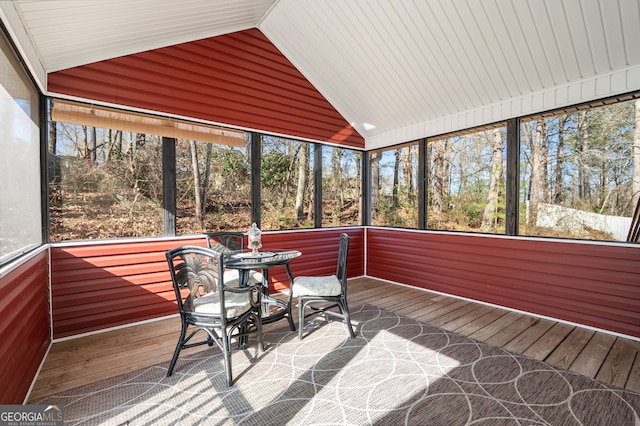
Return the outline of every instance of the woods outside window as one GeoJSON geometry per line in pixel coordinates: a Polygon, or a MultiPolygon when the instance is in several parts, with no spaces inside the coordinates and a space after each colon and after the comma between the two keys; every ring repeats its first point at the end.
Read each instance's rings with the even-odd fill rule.
{"type": "Polygon", "coordinates": [[[313,212],[314,194],[312,143],[270,136],[262,136],[261,177],[261,230],[314,228],[313,212]]]}
{"type": "Polygon", "coordinates": [[[246,230],[251,224],[251,175],[249,139],[248,134],[243,146],[235,146],[190,140],[179,139],[176,145],[176,189],[177,217],[176,234],[185,235],[230,230],[246,230]]]}
{"type": "Polygon", "coordinates": [[[361,197],[361,154],[355,151],[336,147],[324,146],[323,150],[322,173],[322,193],[323,211],[322,227],[360,225],[361,197]]]}
{"type": "Polygon", "coordinates": [[[50,242],[128,237],[162,236],[162,183],[161,138],[157,136],[60,122],[54,122],[50,131],[49,146],[50,171],[49,192],[50,214],[50,242]]]}
{"type": "Polygon", "coordinates": [[[371,193],[372,225],[411,228],[417,228],[418,224],[417,192],[418,188],[417,183],[418,145],[414,143],[406,146],[370,153],[371,173],[371,193]]]}
{"type": "Polygon", "coordinates": [[[520,191],[520,235],[526,235],[601,240],[625,241],[628,234],[632,216],[640,194],[640,100],[637,99],[541,117],[521,122],[520,191]]]}
{"type": "Polygon", "coordinates": [[[427,229],[477,232],[504,233],[505,227],[506,141],[506,127],[501,126],[471,133],[438,139],[429,139],[427,150],[428,169],[427,174],[427,229]]]}
{"type": "MultiPolygon", "coordinates": [[[[418,211],[426,211],[426,229],[505,234],[505,217],[517,217],[519,226],[510,228],[519,235],[614,241],[625,241],[640,192],[640,101],[629,96],[625,100],[520,119],[519,167],[507,183],[507,130],[503,124],[427,139],[424,145],[426,154],[421,159],[417,142],[366,153],[369,165],[371,225],[410,228],[419,227],[418,211]],[[506,188],[518,187],[513,206],[507,213],[506,188]],[[425,170],[425,186],[419,181],[418,170],[425,170]],[[425,207],[419,210],[418,200],[424,193],[425,207]]],[[[249,134],[233,129],[208,128],[172,120],[162,125],[177,133],[176,162],[177,235],[184,235],[215,231],[247,229],[252,221],[252,170],[260,174],[261,228],[265,230],[314,228],[321,227],[358,225],[362,223],[361,152],[261,134],[260,169],[251,168],[249,134]],[[323,184],[316,192],[317,176],[323,184]],[[321,200],[321,213],[314,206],[321,200]],[[193,139],[199,133],[205,140],[193,139]]],[[[54,112],[49,134],[50,241],[163,236],[162,138],[148,132],[100,127],[100,123],[110,124],[122,114],[83,105],[66,107],[54,112]]],[[[152,123],[155,118],[133,114],[120,127],[152,123]]]]}

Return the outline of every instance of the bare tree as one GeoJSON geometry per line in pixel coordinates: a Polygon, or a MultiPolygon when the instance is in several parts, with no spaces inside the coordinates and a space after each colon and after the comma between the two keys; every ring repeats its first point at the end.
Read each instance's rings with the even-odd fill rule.
{"type": "Polygon", "coordinates": [[[97,134],[96,129],[95,127],[91,127],[89,133],[90,136],[89,141],[89,159],[92,165],[96,163],[97,145],[97,134]]]}
{"type": "Polygon", "coordinates": [[[632,151],[633,161],[632,184],[632,206],[637,206],[640,198],[640,99],[635,99],[635,125],[634,129],[632,151]]]}
{"type": "Polygon", "coordinates": [[[433,171],[429,180],[431,183],[433,190],[431,195],[432,201],[431,199],[434,213],[441,214],[445,209],[444,204],[444,200],[447,194],[447,185],[444,183],[448,181],[448,175],[446,162],[448,139],[444,139],[434,143],[432,146],[433,166],[433,171]]]}
{"type": "Polygon", "coordinates": [[[398,208],[399,204],[398,196],[399,178],[399,170],[401,162],[400,155],[400,149],[395,149],[395,157],[393,173],[392,201],[393,208],[398,208]]]}
{"type": "Polygon", "coordinates": [[[284,209],[287,205],[290,187],[296,163],[301,146],[307,144],[303,142],[296,142],[285,140],[285,144],[287,147],[287,151],[289,151],[289,161],[286,173],[284,185],[284,196],[282,200],[281,208],[284,209]]]}
{"type": "Polygon", "coordinates": [[[305,216],[304,211],[304,200],[308,185],[309,179],[309,165],[310,159],[309,144],[302,142],[300,149],[300,153],[298,177],[298,182],[296,194],[295,209],[297,220],[304,220],[305,216]]]}
{"type": "Polygon", "coordinates": [[[202,197],[201,204],[202,202],[201,211],[201,216],[204,221],[206,211],[208,190],[211,171],[212,143],[206,143],[206,158],[205,169],[202,186],[202,197]]]}
{"type": "Polygon", "coordinates": [[[195,140],[189,140],[191,153],[192,167],[194,182],[195,208],[196,221],[200,224],[204,223],[203,222],[203,205],[201,196],[200,173],[198,161],[197,148],[195,140]]]}
{"type": "Polygon", "coordinates": [[[577,121],[575,155],[578,173],[577,180],[578,189],[577,192],[578,198],[581,200],[588,198],[590,193],[588,179],[589,181],[589,175],[587,155],[589,145],[588,140],[588,122],[587,111],[580,111],[576,113],[577,121]]]}
{"type": "Polygon", "coordinates": [[[402,164],[403,176],[406,187],[407,199],[411,201],[413,200],[414,193],[413,174],[413,156],[414,154],[413,150],[417,149],[417,145],[413,145],[415,146],[410,146],[404,149],[404,154],[402,158],[402,164]]]}
{"type": "Polygon", "coordinates": [[[498,204],[500,182],[503,175],[503,155],[502,151],[503,143],[502,133],[501,129],[495,129],[493,133],[493,147],[491,163],[491,167],[489,191],[482,219],[481,230],[486,231],[493,230],[498,204]]]}
{"type": "Polygon", "coordinates": [[[342,164],[343,150],[338,148],[332,148],[331,171],[331,185],[333,192],[332,197],[339,199],[339,205],[342,207],[344,204],[344,189],[342,177],[342,164]]]}
{"type": "Polygon", "coordinates": [[[565,127],[567,120],[567,114],[560,114],[558,122],[558,133],[556,157],[555,180],[553,202],[560,205],[564,199],[563,177],[564,155],[564,149],[565,127]]]}
{"type": "Polygon", "coordinates": [[[49,126],[49,150],[52,154],[57,155],[57,123],[53,121],[50,121],[49,126]]]}
{"type": "Polygon", "coordinates": [[[548,183],[549,179],[548,172],[548,167],[549,160],[548,156],[549,152],[548,131],[548,125],[546,119],[542,119],[543,125],[542,134],[540,140],[540,175],[541,197],[540,201],[547,203],[550,199],[549,187],[548,183]]]}
{"type": "Polygon", "coordinates": [[[543,186],[541,169],[542,165],[542,151],[541,147],[543,138],[545,133],[545,124],[543,119],[539,119],[536,124],[535,136],[532,141],[531,159],[532,167],[530,180],[531,192],[530,190],[529,223],[535,225],[537,218],[538,209],[543,186]]]}
{"type": "Polygon", "coordinates": [[[371,154],[371,202],[372,210],[379,207],[380,197],[380,161],[382,157],[381,153],[377,152],[371,154]]]}

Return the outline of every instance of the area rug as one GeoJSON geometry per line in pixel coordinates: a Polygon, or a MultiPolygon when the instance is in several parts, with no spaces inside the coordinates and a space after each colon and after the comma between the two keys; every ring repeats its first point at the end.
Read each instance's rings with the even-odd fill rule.
{"type": "Polygon", "coordinates": [[[284,320],[265,327],[266,352],[258,352],[253,338],[247,350],[234,349],[232,362],[235,382],[232,387],[226,387],[222,357],[216,347],[180,358],[171,377],[165,377],[168,362],[153,367],[54,395],[35,403],[64,405],[65,425],[187,425],[191,424],[214,425],[472,425],[640,425],[640,394],[611,387],[577,374],[561,370],[540,362],[368,305],[350,309],[357,338],[349,339],[344,323],[317,317],[305,327],[306,337],[300,342],[284,320]]]}

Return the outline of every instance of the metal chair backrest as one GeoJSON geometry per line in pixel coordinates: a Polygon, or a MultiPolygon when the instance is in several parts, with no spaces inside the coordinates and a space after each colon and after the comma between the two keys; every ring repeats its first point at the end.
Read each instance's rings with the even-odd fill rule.
{"type": "Polygon", "coordinates": [[[241,232],[216,232],[212,233],[206,234],[207,246],[212,249],[223,252],[228,251],[244,250],[245,235],[241,232]]]}
{"type": "Polygon", "coordinates": [[[224,273],[224,267],[223,254],[208,248],[197,246],[182,246],[168,251],[166,254],[175,294],[180,314],[184,317],[193,318],[197,316],[219,318],[224,322],[225,318],[224,286],[221,279],[224,273]],[[218,310],[219,314],[210,314],[196,313],[195,307],[206,299],[209,304],[213,300],[220,305],[218,310]]]}
{"type": "Polygon", "coordinates": [[[343,232],[340,237],[340,238],[337,267],[336,271],[336,275],[341,283],[343,288],[343,293],[346,289],[347,275],[347,261],[349,245],[349,235],[343,232]]]}

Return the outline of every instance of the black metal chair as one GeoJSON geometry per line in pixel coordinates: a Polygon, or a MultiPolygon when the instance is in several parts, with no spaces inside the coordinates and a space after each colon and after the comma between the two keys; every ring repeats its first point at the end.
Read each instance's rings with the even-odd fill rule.
{"type": "Polygon", "coordinates": [[[347,303],[347,259],[349,244],[349,236],[344,232],[340,237],[336,274],[329,276],[305,276],[295,277],[292,289],[292,296],[298,298],[298,308],[299,324],[298,337],[302,341],[303,333],[304,319],[320,313],[338,317],[346,322],[351,338],[355,337],[347,303]],[[307,308],[312,311],[308,313],[304,313],[307,308]],[[338,311],[330,310],[338,307],[338,311]]]}
{"type": "Polygon", "coordinates": [[[212,346],[215,342],[223,352],[225,373],[228,386],[232,386],[233,380],[231,362],[231,342],[232,334],[237,331],[236,337],[246,336],[248,332],[256,332],[260,351],[264,350],[261,318],[259,311],[261,297],[260,284],[249,285],[243,288],[234,287],[224,284],[224,255],[220,252],[207,248],[196,246],[184,246],[169,250],[166,254],[182,324],[180,336],[166,375],[172,374],[181,350],[205,344],[212,346]],[[191,340],[202,330],[206,335],[204,340],[191,340]],[[187,336],[188,328],[193,329],[187,336]]]}
{"type": "MultiPolygon", "coordinates": [[[[232,251],[243,251],[245,247],[245,234],[241,232],[227,232],[225,231],[206,234],[207,247],[220,252],[225,253],[232,251]]],[[[225,284],[238,287],[239,283],[239,272],[236,270],[227,270],[225,276],[225,284]]],[[[260,272],[252,270],[248,272],[248,284],[252,285],[253,284],[263,283],[265,277],[260,272]]]]}
{"type": "Polygon", "coordinates": [[[207,234],[206,235],[207,246],[212,249],[223,252],[228,251],[244,250],[244,234],[241,232],[216,232],[207,234]]]}

